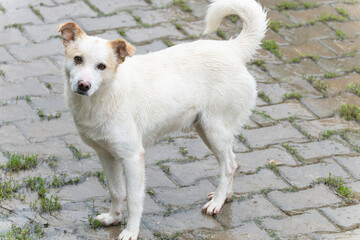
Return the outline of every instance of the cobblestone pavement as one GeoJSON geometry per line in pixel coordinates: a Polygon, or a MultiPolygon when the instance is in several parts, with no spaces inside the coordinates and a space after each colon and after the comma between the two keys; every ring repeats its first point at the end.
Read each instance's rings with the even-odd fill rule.
{"type": "MultiPolygon", "coordinates": [[[[360,239],[360,137],[359,113],[356,106],[360,106],[360,52],[360,4],[353,0],[311,0],[306,1],[258,0],[269,11],[270,28],[260,50],[248,67],[258,82],[259,96],[256,108],[241,135],[237,136],[234,148],[239,166],[235,178],[233,201],[225,204],[221,213],[214,217],[203,215],[200,210],[206,199],[206,194],[214,189],[217,183],[218,166],[213,156],[195,133],[168,136],[154,146],[147,149],[147,191],[140,235],[145,239],[360,239]]],[[[0,0],[0,165],[0,231],[9,237],[29,231],[25,235],[45,239],[114,239],[125,226],[99,227],[93,217],[98,213],[109,211],[110,199],[101,167],[94,152],[82,143],[76,132],[71,116],[63,100],[63,78],[62,73],[63,47],[57,30],[58,24],[70,20],[75,21],[89,34],[112,40],[121,37],[137,46],[137,55],[166,48],[174,44],[199,39],[204,28],[203,16],[208,2],[204,0],[16,0],[0,0]]],[[[227,39],[240,31],[241,23],[236,17],[228,17],[217,32],[207,37],[213,39],[227,39]]]]}

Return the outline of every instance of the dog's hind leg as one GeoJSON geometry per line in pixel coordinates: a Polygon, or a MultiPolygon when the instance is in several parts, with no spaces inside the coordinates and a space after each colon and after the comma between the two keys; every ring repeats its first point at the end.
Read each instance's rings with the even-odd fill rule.
{"type": "Polygon", "coordinates": [[[200,136],[206,144],[213,152],[219,164],[220,168],[220,180],[217,188],[215,192],[208,194],[210,201],[204,205],[203,209],[206,213],[211,215],[219,213],[226,199],[230,199],[232,194],[233,175],[237,167],[235,160],[235,155],[232,150],[233,138],[233,132],[228,128],[220,121],[216,121],[212,120],[211,123],[202,121],[196,128],[200,136]]]}
{"type": "Polygon", "coordinates": [[[104,170],[111,198],[111,207],[109,212],[98,215],[95,219],[99,220],[102,224],[107,225],[116,224],[120,222],[121,220],[122,204],[126,195],[125,192],[124,181],[123,168],[122,163],[120,159],[116,159],[112,156],[105,150],[97,150],[98,155],[101,163],[104,170]]]}

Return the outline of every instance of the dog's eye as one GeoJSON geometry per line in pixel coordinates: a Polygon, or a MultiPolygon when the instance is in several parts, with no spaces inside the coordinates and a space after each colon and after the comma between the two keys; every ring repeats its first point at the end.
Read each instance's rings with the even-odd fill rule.
{"type": "Polygon", "coordinates": [[[106,69],[106,66],[103,64],[99,64],[97,67],[99,68],[97,69],[104,70],[106,69]]]}
{"type": "Polygon", "coordinates": [[[80,56],[75,56],[74,59],[75,64],[81,64],[83,60],[82,59],[80,56]]]}

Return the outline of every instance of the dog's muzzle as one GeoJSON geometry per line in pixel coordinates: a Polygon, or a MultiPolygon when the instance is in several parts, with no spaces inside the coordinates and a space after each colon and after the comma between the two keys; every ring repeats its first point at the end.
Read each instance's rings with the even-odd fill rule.
{"type": "Polygon", "coordinates": [[[88,91],[90,90],[91,86],[91,84],[90,83],[83,80],[79,80],[77,84],[77,88],[76,93],[83,95],[88,95],[88,91]]]}

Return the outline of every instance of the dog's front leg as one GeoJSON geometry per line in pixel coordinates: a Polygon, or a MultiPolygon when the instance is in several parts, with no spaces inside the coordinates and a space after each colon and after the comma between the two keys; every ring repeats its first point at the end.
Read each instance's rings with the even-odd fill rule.
{"type": "Polygon", "coordinates": [[[97,149],[97,153],[105,173],[106,178],[111,198],[111,207],[109,213],[104,213],[97,216],[96,219],[100,221],[102,224],[107,225],[116,224],[120,222],[121,220],[122,203],[123,203],[125,196],[123,169],[121,159],[115,159],[110,153],[103,149],[97,149]]]}
{"type": "Polygon", "coordinates": [[[128,219],[127,225],[125,230],[123,230],[119,236],[119,240],[136,240],[138,237],[141,217],[143,209],[143,204],[145,185],[145,170],[144,155],[144,151],[140,151],[129,158],[123,160],[123,165],[125,170],[126,182],[127,201],[128,219]]]}

